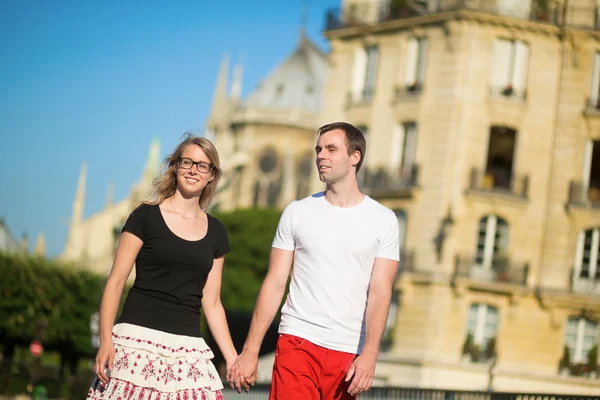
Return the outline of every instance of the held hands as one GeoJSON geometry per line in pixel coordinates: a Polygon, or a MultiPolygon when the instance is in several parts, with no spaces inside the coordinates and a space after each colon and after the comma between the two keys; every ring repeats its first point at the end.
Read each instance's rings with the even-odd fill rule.
{"type": "Polygon", "coordinates": [[[371,387],[373,380],[377,357],[377,355],[372,355],[363,353],[357,357],[352,364],[346,375],[345,382],[351,381],[348,391],[352,396],[357,395],[362,392],[367,391],[371,387]]]}
{"type": "Polygon", "coordinates": [[[254,384],[258,376],[257,374],[258,364],[258,354],[249,354],[243,351],[242,352],[231,366],[227,362],[227,379],[232,389],[236,389],[240,393],[241,393],[242,386],[247,393],[249,390],[249,386],[254,384]]]}
{"type": "Polygon", "coordinates": [[[115,350],[112,341],[106,341],[100,345],[96,358],[94,369],[94,371],[99,380],[105,385],[108,383],[109,377],[106,372],[106,367],[110,373],[113,368],[115,354],[115,350]]]}

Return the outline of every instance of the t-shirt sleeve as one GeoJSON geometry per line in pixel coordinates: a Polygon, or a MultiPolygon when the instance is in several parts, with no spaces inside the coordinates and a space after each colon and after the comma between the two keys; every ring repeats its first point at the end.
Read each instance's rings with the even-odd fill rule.
{"type": "Polygon", "coordinates": [[[390,213],[383,222],[379,245],[376,252],[376,258],[384,258],[399,261],[400,252],[399,247],[399,227],[397,219],[391,211],[390,213]]]}
{"type": "Polygon", "coordinates": [[[295,202],[292,202],[285,208],[280,218],[276,232],[274,238],[272,245],[273,248],[277,248],[285,250],[291,251],[295,250],[294,229],[293,209],[295,205],[295,202]]]}
{"type": "Polygon", "coordinates": [[[227,230],[226,229],[222,222],[215,218],[216,225],[217,235],[215,242],[214,249],[214,258],[224,257],[223,256],[230,252],[230,247],[227,230]]]}
{"type": "Polygon", "coordinates": [[[148,205],[141,205],[134,209],[131,213],[125,223],[122,229],[122,233],[126,231],[133,234],[139,238],[143,241],[147,238],[146,219],[148,205]]]}

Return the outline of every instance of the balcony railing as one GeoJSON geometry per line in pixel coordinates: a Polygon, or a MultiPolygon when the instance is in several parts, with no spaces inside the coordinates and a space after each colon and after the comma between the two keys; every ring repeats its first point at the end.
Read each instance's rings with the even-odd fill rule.
{"type": "Polygon", "coordinates": [[[365,89],[360,92],[348,92],[347,105],[357,105],[369,103],[371,102],[374,96],[374,89],[365,89]]]}
{"type": "Polygon", "coordinates": [[[384,168],[372,169],[365,167],[359,173],[359,184],[364,191],[368,194],[375,197],[394,196],[405,194],[417,186],[418,180],[418,172],[419,170],[417,164],[403,169],[398,172],[384,168]]]}
{"type": "Polygon", "coordinates": [[[523,89],[515,88],[511,84],[504,86],[490,86],[490,97],[495,98],[511,99],[514,100],[523,101],[527,98],[527,93],[526,89],[522,88],[523,89]]]}
{"type": "Polygon", "coordinates": [[[395,101],[405,99],[414,98],[422,94],[424,90],[424,86],[421,82],[417,82],[411,85],[399,85],[394,88],[394,95],[393,97],[395,101]]]}
{"type": "Polygon", "coordinates": [[[414,251],[405,249],[400,249],[400,258],[399,267],[397,271],[397,277],[405,273],[415,272],[415,258],[414,251]]]}
{"type": "MultiPolygon", "coordinates": [[[[543,2],[533,2],[527,7],[528,2],[516,1],[512,4],[503,5],[500,0],[445,0],[436,6],[414,1],[410,2],[396,1],[377,1],[361,3],[349,3],[346,7],[329,9],[326,13],[325,31],[330,31],[352,27],[376,24],[389,21],[398,20],[453,11],[467,10],[503,16],[552,24],[557,25],[560,20],[559,16],[561,12],[559,6],[543,2]]],[[[576,24],[591,29],[597,29],[597,20],[591,11],[588,23],[576,24]]]]}
{"type": "MultiPolygon", "coordinates": [[[[574,395],[550,393],[510,392],[477,391],[434,389],[399,387],[373,387],[365,392],[360,394],[360,400],[367,400],[383,399],[394,400],[502,400],[536,400],[540,399],[563,400],[600,400],[600,396],[587,395],[574,395]]],[[[227,385],[223,390],[224,400],[243,398],[249,400],[260,400],[269,398],[270,384],[257,384],[250,388],[249,392],[245,393],[241,396],[227,385]]]]}
{"type": "Polygon", "coordinates": [[[596,208],[600,208],[600,185],[596,184],[592,185],[584,185],[580,182],[571,181],[569,188],[569,204],[587,206],[596,208]]]}
{"type": "Polygon", "coordinates": [[[474,257],[462,256],[455,256],[455,267],[453,279],[460,278],[465,278],[485,282],[509,283],[526,286],[529,269],[528,264],[518,264],[504,258],[496,260],[489,266],[481,265],[474,257]]]}
{"type": "Polygon", "coordinates": [[[585,107],[586,112],[593,113],[600,113],[600,98],[596,99],[587,98],[586,100],[585,107]]]}
{"type": "Polygon", "coordinates": [[[597,273],[593,276],[582,276],[581,272],[576,273],[575,268],[572,268],[570,274],[570,288],[573,293],[595,296],[600,296],[600,273],[597,273]]]}
{"type": "Polygon", "coordinates": [[[528,198],[528,189],[529,179],[527,175],[519,176],[510,173],[503,169],[495,170],[489,170],[485,171],[472,167],[469,186],[470,190],[496,193],[509,195],[524,198],[528,198]]]}

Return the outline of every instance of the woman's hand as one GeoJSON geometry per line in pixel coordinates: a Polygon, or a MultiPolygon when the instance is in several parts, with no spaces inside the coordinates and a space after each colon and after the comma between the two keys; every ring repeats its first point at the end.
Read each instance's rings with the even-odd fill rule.
{"type": "Polygon", "coordinates": [[[108,341],[101,344],[96,357],[95,367],[94,370],[96,375],[105,386],[108,383],[109,377],[106,373],[105,368],[111,371],[113,367],[115,354],[115,350],[112,341],[108,341]]]}

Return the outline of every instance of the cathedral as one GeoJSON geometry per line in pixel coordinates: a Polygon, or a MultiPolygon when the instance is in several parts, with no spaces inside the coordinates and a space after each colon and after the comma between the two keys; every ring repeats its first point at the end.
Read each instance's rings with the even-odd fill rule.
{"type": "MultiPolygon", "coordinates": [[[[76,262],[90,270],[103,275],[108,275],[112,266],[119,235],[126,219],[131,212],[135,203],[145,198],[154,178],[157,176],[160,166],[160,146],[157,139],[153,139],[151,143],[145,166],[139,180],[133,184],[128,195],[123,199],[117,202],[113,202],[111,188],[108,189],[107,199],[104,208],[96,213],[86,218],[83,217],[85,202],[87,166],[85,162],[81,167],[76,192],[72,208],[72,215],[64,251],[60,257],[64,262],[76,262]]],[[[132,274],[130,280],[134,278],[132,274]]]]}

